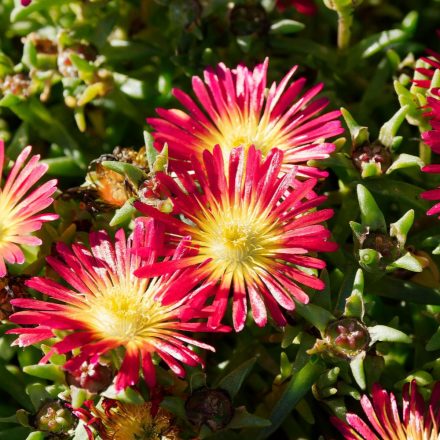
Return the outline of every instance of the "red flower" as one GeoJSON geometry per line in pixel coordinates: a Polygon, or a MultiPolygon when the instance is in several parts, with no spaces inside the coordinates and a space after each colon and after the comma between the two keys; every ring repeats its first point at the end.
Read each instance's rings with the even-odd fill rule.
{"type": "MultiPolygon", "coordinates": [[[[117,231],[114,245],[105,231],[91,233],[89,237],[91,250],[81,244],[73,244],[72,249],[60,242],[57,248],[61,258],[48,257],[48,262],[72,288],[67,288],[49,279],[36,277],[27,282],[28,286],[58,301],[57,303],[30,299],[16,299],[12,301],[14,306],[29,309],[14,314],[9,318],[14,323],[35,326],[9,330],[20,335],[15,344],[24,347],[54,336],[56,330],[70,331],[69,335],[53,345],[52,349],[40,362],[45,362],[55,353],[65,353],[80,349],[80,353],[68,360],[64,367],[69,371],[75,371],[86,361],[92,365],[97,363],[100,356],[119,347],[125,348],[125,356],[116,378],[115,385],[118,390],[136,384],[139,374],[139,364],[141,364],[146,382],[152,387],[155,382],[155,369],[152,362],[152,354],[156,353],[178,376],[186,374],[179,362],[192,366],[203,364],[202,359],[185,345],[189,344],[214,351],[212,347],[183,335],[181,331],[202,331],[209,330],[203,322],[182,322],[179,318],[185,304],[185,295],[197,282],[189,270],[177,270],[165,276],[140,279],[132,274],[137,268],[154,263],[161,253],[161,229],[153,221],[140,218],[136,220],[134,233],[127,241],[123,229],[117,231]],[[168,293],[177,289],[181,294],[182,299],[164,304],[163,299],[168,293]],[[141,256],[138,248],[144,249],[141,256]],[[182,284],[181,279],[188,280],[182,284]]],[[[166,261],[172,266],[186,255],[183,242],[166,261]]],[[[199,318],[195,312],[186,318],[199,318]]]]}
{"type": "Polygon", "coordinates": [[[254,145],[265,157],[274,146],[284,152],[283,170],[286,171],[298,164],[298,175],[320,177],[328,174],[306,164],[308,160],[315,159],[326,159],[335,148],[333,144],[325,142],[326,138],[337,136],[344,131],[339,120],[340,112],[337,110],[317,116],[328,104],[328,99],[322,98],[314,99],[323,88],[323,84],[318,84],[301,94],[307,79],[300,78],[288,85],[298,66],[293,67],[278,85],[273,83],[266,95],[268,59],[261,64],[257,65],[252,72],[243,64],[232,70],[221,63],[214,69],[210,68],[204,71],[204,81],[198,77],[193,77],[192,82],[193,90],[203,109],[189,96],[178,88],[173,91],[174,95],[186,109],[188,113],[177,109],[156,109],[160,118],[150,118],[146,120],[154,127],[155,146],[160,150],[164,143],[168,143],[170,156],[175,170],[190,166],[188,160],[194,153],[200,161],[205,149],[212,151],[215,145],[220,145],[226,161],[231,151],[234,147],[254,145]]]}
{"type": "MultiPolygon", "coordinates": [[[[212,304],[204,311],[209,314],[208,325],[216,329],[225,313],[231,288],[233,293],[233,322],[237,332],[243,328],[247,312],[247,296],[249,299],[254,319],[258,325],[263,326],[267,320],[266,307],[278,324],[285,325],[286,321],[279,308],[294,310],[296,301],[307,303],[308,297],[299,283],[318,290],[324,288],[324,283],[311,273],[311,269],[322,269],[325,265],[324,261],[308,255],[317,251],[334,251],[338,245],[328,241],[330,233],[321,223],[333,215],[332,209],[314,210],[327,198],[317,195],[313,190],[317,179],[312,179],[302,182],[295,178],[295,167],[286,175],[280,175],[283,159],[283,152],[277,149],[271,150],[264,161],[260,151],[251,146],[246,154],[244,147],[231,150],[226,168],[222,150],[218,145],[211,154],[207,149],[203,154],[203,163],[193,156],[191,164],[195,174],[182,172],[178,176],[182,187],[166,174],[158,174],[158,178],[169,191],[174,207],[174,214],[185,217],[174,218],[140,202],[134,203],[138,210],[163,222],[168,225],[170,241],[174,241],[188,235],[192,238],[191,245],[197,248],[198,253],[177,261],[152,264],[135,271],[138,276],[145,277],[155,276],[184,267],[199,265],[196,271],[200,284],[197,294],[192,295],[187,302],[188,307],[198,308],[212,296],[212,304]]],[[[182,294],[175,290],[172,300],[180,300],[182,294]]]]}
{"type": "Polygon", "coordinates": [[[280,12],[284,12],[287,8],[291,6],[295,8],[299,13],[306,15],[315,15],[317,11],[317,8],[313,1],[314,0],[276,0],[276,7],[280,12]]]}
{"type": "Polygon", "coordinates": [[[417,385],[415,381],[410,384],[405,384],[403,391],[403,408],[400,414],[394,394],[386,391],[378,385],[373,385],[372,396],[372,402],[365,394],[360,401],[369,424],[357,415],[352,413],[346,415],[347,423],[335,417],[331,418],[333,423],[347,440],[438,440],[440,436],[440,381],[434,386],[428,408],[417,389],[417,385]]]}
{"type": "MultiPolygon", "coordinates": [[[[26,147],[19,155],[8,175],[3,186],[0,185],[0,278],[5,276],[7,272],[5,262],[22,264],[26,260],[19,245],[23,244],[37,246],[42,243],[40,239],[32,235],[32,232],[39,230],[44,222],[57,219],[58,215],[54,214],[40,213],[53,203],[51,195],[56,191],[56,180],[50,180],[32,191],[32,187],[41,179],[47,170],[48,166],[39,162],[40,155],[33,156],[25,163],[31,152],[31,147],[26,147]]],[[[4,143],[0,139],[0,182],[3,169],[5,156],[4,143]]]]}

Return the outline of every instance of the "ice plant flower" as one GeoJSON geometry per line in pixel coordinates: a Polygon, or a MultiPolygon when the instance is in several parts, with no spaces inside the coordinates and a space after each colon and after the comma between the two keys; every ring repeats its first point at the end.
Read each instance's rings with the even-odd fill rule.
{"type": "Polygon", "coordinates": [[[134,272],[140,277],[155,276],[181,267],[199,265],[197,270],[201,285],[197,294],[188,299],[188,307],[196,308],[213,296],[208,325],[216,329],[225,313],[230,292],[233,291],[233,321],[236,332],[243,328],[247,312],[247,295],[250,302],[254,320],[260,326],[266,325],[267,318],[266,307],[279,325],[285,325],[286,321],[280,309],[294,310],[296,301],[307,303],[308,297],[299,283],[318,290],[324,288],[324,283],[309,271],[326,267],[324,261],[307,254],[319,251],[334,251],[338,245],[328,241],[330,233],[321,223],[333,215],[332,209],[314,210],[325,200],[326,196],[317,196],[313,189],[318,180],[310,179],[304,182],[297,180],[295,167],[288,174],[280,175],[283,159],[283,151],[276,149],[271,150],[263,161],[261,152],[252,146],[246,154],[244,146],[230,151],[227,172],[221,148],[217,145],[212,153],[205,150],[202,163],[193,155],[192,164],[195,174],[181,173],[179,177],[184,189],[169,176],[160,173],[156,176],[170,192],[170,197],[174,205],[174,214],[185,217],[183,219],[161,213],[157,210],[140,202],[134,202],[138,210],[163,222],[169,227],[170,240],[178,240],[184,236],[192,236],[191,244],[197,248],[198,253],[179,260],[146,266],[134,272]]]}
{"type": "MultiPolygon", "coordinates": [[[[51,221],[58,218],[57,214],[40,213],[53,203],[52,195],[56,190],[56,180],[50,180],[32,191],[32,188],[47,171],[48,165],[39,162],[40,156],[34,154],[27,163],[25,163],[31,152],[31,147],[26,147],[19,155],[8,175],[3,186],[0,185],[0,278],[5,276],[7,272],[5,262],[22,264],[26,260],[19,245],[23,244],[33,246],[41,245],[41,240],[37,237],[33,236],[32,232],[39,230],[44,222],[51,221]]],[[[0,139],[0,182],[4,165],[5,157],[4,143],[0,139]]]]}
{"type": "Polygon", "coordinates": [[[188,112],[177,109],[156,109],[160,118],[148,118],[147,122],[154,128],[155,146],[160,150],[165,142],[169,146],[170,165],[176,169],[189,164],[188,159],[193,153],[201,160],[204,149],[212,151],[215,145],[221,145],[224,159],[228,158],[232,149],[241,146],[247,148],[252,144],[266,156],[274,146],[284,152],[284,171],[291,169],[293,165],[298,165],[298,175],[315,176],[326,176],[325,172],[307,165],[307,161],[327,158],[336,146],[324,140],[343,133],[343,129],[339,120],[340,110],[319,114],[328,104],[328,98],[315,98],[323,88],[323,84],[318,84],[306,91],[302,92],[307,79],[301,77],[288,85],[298,66],[293,67],[278,85],[273,83],[266,94],[268,58],[264,62],[256,66],[253,71],[242,64],[231,70],[222,63],[216,67],[205,69],[203,80],[195,75],[192,80],[193,90],[202,108],[188,95],[181,90],[174,88],[174,95],[188,112]]]}
{"type": "Polygon", "coordinates": [[[369,424],[356,414],[348,413],[346,417],[347,423],[335,417],[331,418],[333,423],[343,435],[346,440],[438,440],[440,436],[440,381],[435,385],[431,395],[430,401],[427,408],[421,395],[417,389],[417,385],[415,381],[405,385],[403,391],[403,407],[400,413],[394,394],[383,389],[377,384],[373,386],[372,395],[372,402],[365,394],[361,399],[361,404],[369,424]]]}
{"type": "Polygon", "coordinates": [[[291,6],[295,8],[297,12],[305,15],[315,15],[317,11],[317,8],[313,0],[276,0],[276,7],[280,12],[284,12],[287,8],[291,6]]]}
{"type": "MultiPolygon", "coordinates": [[[[431,130],[423,133],[422,136],[423,141],[429,146],[434,153],[440,154],[440,90],[439,88],[431,90],[432,96],[427,97],[428,104],[430,111],[425,115],[430,118],[431,130]]],[[[421,194],[421,197],[428,200],[440,200],[440,188],[436,188],[425,192],[421,194]]],[[[423,172],[439,174],[440,172],[440,164],[429,164],[422,168],[423,172]]],[[[440,213],[440,203],[436,203],[432,208],[427,211],[427,215],[436,215],[440,213]]]]}
{"type": "Polygon", "coordinates": [[[172,414],[162,408],[154,411],[150,402],[140,404],[124,403],[116,400],[104,399],[102,403],[102,409],[98,409],[91,401],[85,402],[89,410],[80,409],[76,411],[77,416],[86,423],[85,427],[90,440],[95,438],[89,426],[93,426],[102,440],[180,440],[179,430],[173,423],[174,418],[172,414]]]}
{"type": "MultiPolygon", "coordinates": [[[[426,108],[429,110],[423,115],[429,120],[431,129],[422,133],[422,139],[431,149],[435,153],[440,154],[440,89],[433,86],[433,82],[435,79],[436,72],[440,70],[440,54],[429,49],[425,49],[429,56],[425,57],[421,57],[419,61],[425,63],[425,67],[417,67],[416,70],[418,75],[413,81],[414,85],[430,91],[426,98],[427,102],[426,108]]],[[[440,200],[440,188],[429,190],[422,193],[421,197],[428,200],[436,201],[440,200]]],[[[440,173],[440,164],[428,164],[421,169],[425,172],[437,174],[440,173]]],[[[436,215],[440,213],[440,203],[436,203],[432,208],[427,211],[427,215],[436,215]]]]}
{"type": "MultiPolygon", "coordinates": [[[[115,379],[115,386],[118,391],[135,384],[138,380],[141,363],[145,381],[152,387],[155,383],[155,368],[152,362],[152,354],[156,354],[179,376],[186,374],[180,363],[195,366],[204,362],[197,354],[188,348],[188,344],[215,351],[212,347],[184,335],[181,331],[201,331],[208,330],[206,323],[198,322],[180,322],[179,317],[185,302],[185,292],[198,282],[187,270],[178,270],[161,277],[138,279],[133,273],[137,268],[155,262],[163,249],[160,228],[154,221],[141,218],[136,220],[133,235],[127,239],[122,228],[116,233],[114,245],[105,231],[91,233],[89,237],[91,249],[81,244],[73,244],[71,249],[63,243],[58,243],[57,250],[60,258],[48,257],[48,263],[72,288],[67,288],[56,282],[46,278],[34,277],[27,282],[28,286],[58,301],[57,303],[31,299],[14,299],[13,306],[28,309],[11,315],[10,320],[18,324],[36,326],[13,329],[9,332],[20,335],[14,343],[20,346],[27,346],[51,337],[56,330],[71,331],[62,340],[54,344],[51,350],[40,362],[46,362],[53,353],[67,353],[80,348],[80,353],[70,358],[63,367],[68,371],[76,371],[86,362],[96,364],[101,356],[121,346],[125,349],[124,358],[115,379]],[[184,298],[163,304],[164,295],[177,288],[184,298]],[[143,255],[138,254],[137,248],[144,249],[143,255]],[[179,281],[184,278],[191,279],[185,283],[179,281]]],[[[172,264],[184,257],[186,245],[181,244],[167,260],[172,264]]],[[[191,318],[199,317],[194,313],[191,318]]]]}

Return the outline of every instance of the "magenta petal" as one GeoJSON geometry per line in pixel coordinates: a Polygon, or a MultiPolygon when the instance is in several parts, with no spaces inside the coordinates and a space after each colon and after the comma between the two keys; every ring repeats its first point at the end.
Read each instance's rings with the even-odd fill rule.
{"type": "Polygon", "coordinates": [[[120,391],[128,387],[136,384],[138,380],[139,374],[139,354],[138,350],[127,347],[127,350],[122,363],[120,370],[115,379],[115,387],[116,391],[120,391]]]}

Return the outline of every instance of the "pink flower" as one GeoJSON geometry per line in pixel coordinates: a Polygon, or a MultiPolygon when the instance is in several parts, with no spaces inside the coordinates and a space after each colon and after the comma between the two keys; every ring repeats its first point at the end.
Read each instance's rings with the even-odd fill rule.
{"type": "MultiPolygon", "coordinates": [[[[47,171],[47,165],[39,162],[40,155],[32,156],[26,164],[26,160],[31,152],[31,147],[26,147],[20,154],[6,178],[4,185],[0,189],[0,277],[4,277],[7,272],[5,262],[22,264],[26,260],[19,245],[23,244],[33,246],[38,246],[43,242],[31,233],[41,229],[43,223],[57,219],[58,215],[54,214],[40,213],[53,203],[52,195],[56,190],[56,180],[50,180],[32,191],[32,187],[36,184],[47,171]]],[[[5,157],[4,143],[0,139],[0,181],[4,165],[5,157]]]]}
{"type": "MultiPolygon", "coordinates": [[[[431,93],[435,96],[427,98],[430,111],[425,115],[430,118],[430,124],[432,129],[422,134],[422,139],[431,149],[435,153],[440,154],[440,89],[432,89],[431,93]]],[[[421,197],[428,200],[440,200],[440,188],[436,188],[422,193],[421,197]]],[[[440,164],[429,164],[422,168],[422,171],[429,173],[440,174],[440,164]]],[[[436,203],[432,208],[427,211],[427,215],[436,215],[440,213],[440,203],[436,203]]]]}
{"type": "Polygon", "coordinates": [[[438,440],[440,435],[440,381],[434,386],[428,408],[417,389],[417,385],[415,381],[410,384],[405,384],[403,391],[403,407],[400,413],[393,393],[389,393],[376,384],[372,391],[372,402],[365,394],[360,401],[368,423],[355,414],[349,412],[346,416],[347,423],[335,417],[331,418],[333,423],[347,440],[438,440]]]}
{"type": "MultiPolygon", "coordinates": [[[[203,363],[202,358],[186,346],[188,344],[214,351],[212,347],[184,335],[181,331],[202,331],[209,330],[203,322],[183,322],[178,318],[185,306],[185,295],[198,283],[191,270],[176,270],[165,276],[140,279],[132,274],[138,267],[154,264],[163,251],[161,228],[151,220],[138,218],[132,235],[127,241],[123,229],[116,233],[114,245],[105,231],[91,233],[89,239],[91,250],[81,244],[73,244],[72,249],[60,242],[57,247],[60,258],[48,257],[48,263],[71,287],[67,288],[47,278],[33,277],[26,285],[58,301],[50,302],[33,299],[17,299],[12,301],[15,307],[29,309],[12,314],[10,320],[18,324],[36,326],[9,330],[20,335],[14,344],[24,347],[54,336],[55,330],[70,331],[61,341],[54,344],[51,350],[40,362],[45,363],[54,353],[67,353],[80,349],[80,353],[69,359],[64,366],[69,371],[75,372],[85,362],[96,364],[101,356],[117,348],[125,348],[125,354],[115,381],[115,388],[119,390],[135,384],[139,377],[139,366],[142,366],[145,381],[152,387],[155,383],[155,368],[152,362],[152,356],[155,352],[177,375],[182,376],[186,373],[180,363],[195,366],[203,363]],[[163,298],[177,290],[183,299],[164,303],[163,298]]],[[[185,240],[164,262],[173,265],[185,256],[185,240]]],[[[195,312],[187,318],[199,318],[195,312]]],[[[217,331],[226,331],[225,326],[217,331]]]]}
{"type": "Polygon", "coordinates": [[[252,72],[245,65],[238,65],[236,69],[231,70],[222,63],[215,68],[205,69],[204,80],[193,76],[192,83],[193,90],[202,108],[188,95],[178,88],[173,91],[174,95],[187,110],[157,108],[158,118],[150,118],[146,121],[154,127],[155,146],[160,150],[164,143],[168,143],[171,162],[174,169],[182,169],[189,166],[189,159],[194,153],[200,161],[205,149],[212,151],[215,145],[220,145],[225,161],[234,147],[253,145],[266,156],[273,147],[284,151],[283,171],[287,171],[298,164],[298,175],[321,177],[328,174],[306,164],[308,160],[326,159],[335,147],[332,143],[325,142],[325,139],[339,135],[344,131],[339,120],[339,110],[319,115],[329,102],[326,98],[315,98],[323,88],[323,84],[318,84],[302,93],[306,79],[301,77],[288,85],[298,66],[293,67],[278,86],[273,82],[266,95],[268,61],[267,57],[264,63],[257,65],[252,72]]]}
{"type": "MultiPolygon", "coordinates": [[[[431,85],[436,69],[440,69],[440,54],[428,49],[427,52],[431,57],[421,57],[421,60],[428,64],[428,67],[418,68],[415,70],[425,78],[418,78],[413,81],[418,87],[430,89],[431,96],[427,96],[427,106],[430,110],[424,114],[428,118],[432,129],[422,133],[422,139],[431,149],[435,153],[440,153],[440,89],[436,88],[431,89],[431,85]]],[[[431,190],[421,193],[422,198],[435,201],[440,199],[440,188],[431,190]]],[[[422,168],[424,172],[437,174],[440,173],[440,164],[429,164],[422,168]]],[[[440,203],[436,203],[432,208],[427,211],[427,215],[435,215],[440,213],[440,203]]]]}
{"type": "MultiPolygon", "coordinates": [[[[196,272],[200,285],[197,292],[187,300],[188,307],[197,309],[213,296],[212,304],[204,310],[209,314],[208,326],[216,329],[225,314],[230,293],[233,297],[232,315],[235,331],[243,329],[247,313],[247,296],[250,303],[254,320],[260,326],[265,326],[267,319],[266,307],[278,325],[285,325],[286,321],[280,309],[294,310],[296,301],[307,304],[308,296],[300,285],[320,290],[324,288],[324,283],[309,270],[325,268],[325,262],[307,254],[319,251],[335,251],[338,245],[328,241],[330,233],[321,223],[333,216],[332,209],[315,210],[327,197],[316,195],[313,189],[317,182],[314,178],[303,182],[295,178],[296,170],[293,166],[288,174],[280,176],[283,159],[283,151],[276,149],[271,150],[263,161],[261,152],[252,146],[247,152],[243,147],[233,149],[229,154],[226,167],[221,148],[217,145],[212,152],[204,151],[202,163],[193,155],[191,164],[195,174],[183,172],[178,174],[182,187],[166,174],[158,174],[157,178],[169,191],[174,207],[173,214],[181,217],[164,214],[152,207],[139,202],[135,203],[137,210],[168,225],[170,241],[175,241],[187,235],[192,237],[191,245],[199,252],[177,261],[161,262],[143,267],[135,272],[140,277],[156,276],[185,267],[197,267],[196,272]]],[[[183,295],[176,291],[174,300],[179,300],[183,295]]],[[[181,277],[182,284],[187,281],[181,277]]]]}
{"type": "Polygon", "coordinates": [[[291,6],[295,8],[297,12],[305,15],[315,15],[317,11],[317,8],[313,0],[276,0],[276,7],[280,12],[284,12],[287,8],[291,6]]]}

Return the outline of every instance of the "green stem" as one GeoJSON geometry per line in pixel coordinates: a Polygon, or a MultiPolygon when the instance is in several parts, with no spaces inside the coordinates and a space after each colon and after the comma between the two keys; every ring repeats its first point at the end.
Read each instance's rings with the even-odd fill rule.
{"type": "Polygon", "coordinates": [[[353,22],[353,18],[352,11],[348,12],[338,12],[338,49],[342,50],[346,49],[349,45],[350,40],[351,36],[351,27],[353,22]]]}

